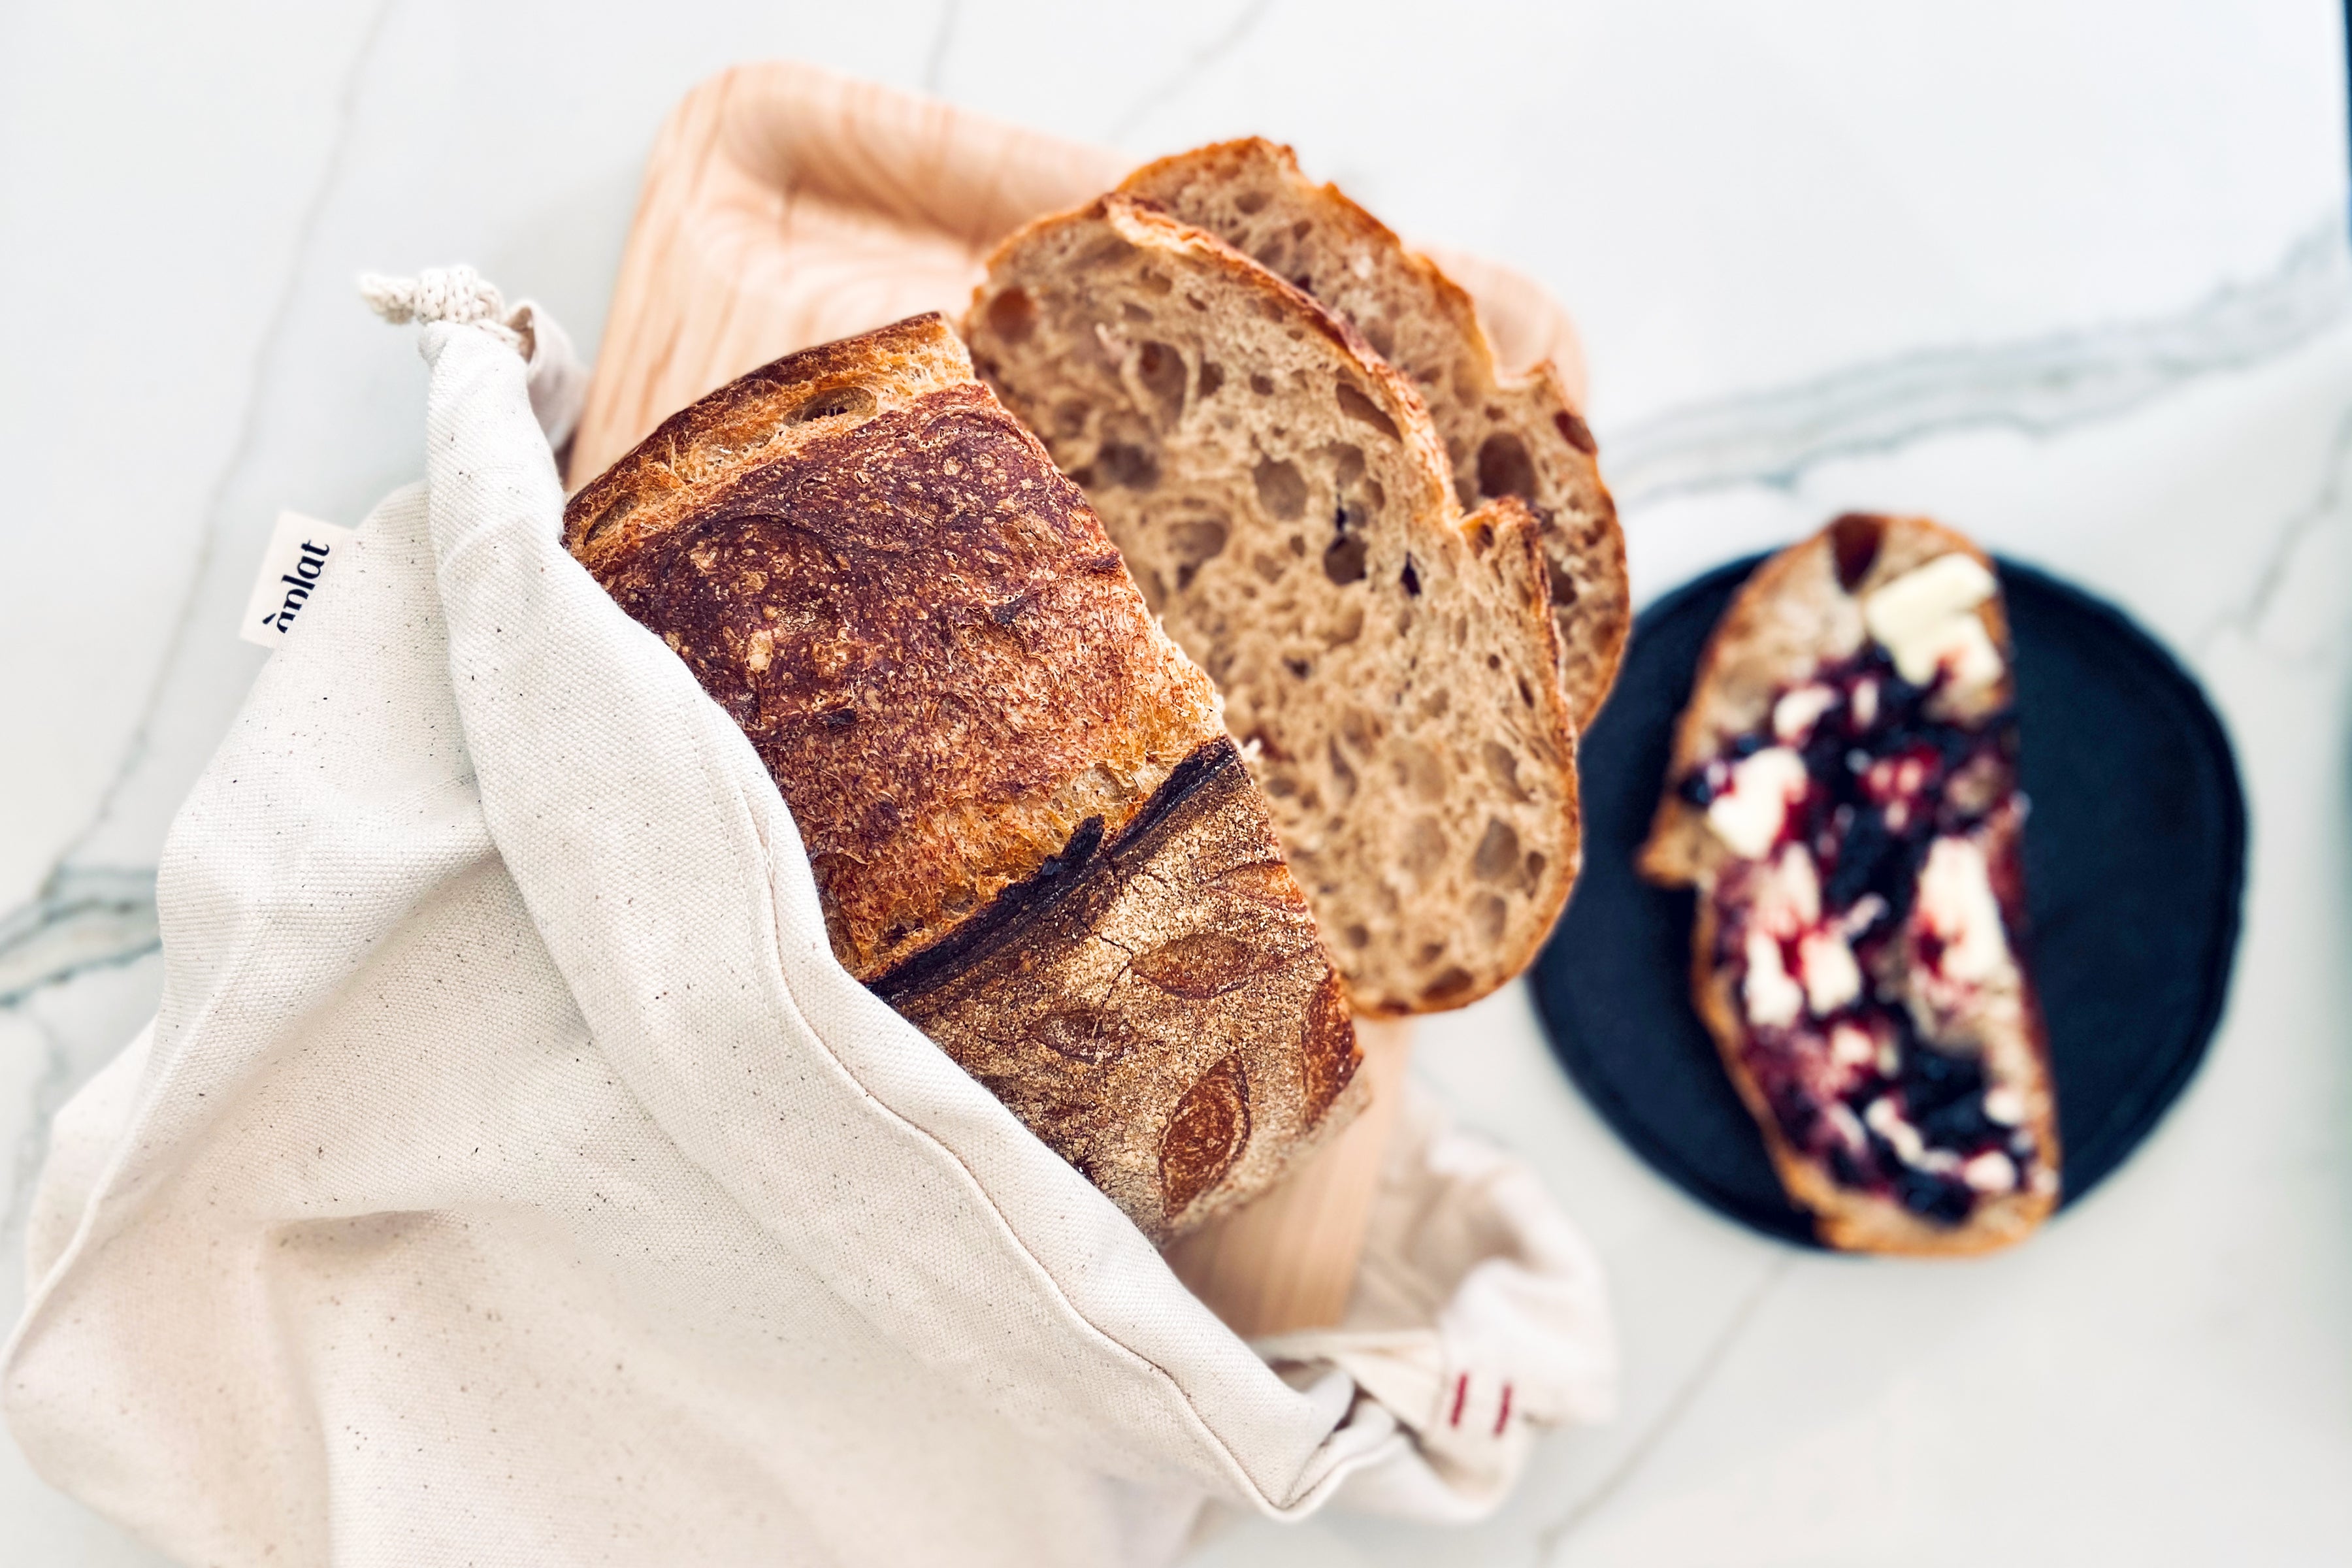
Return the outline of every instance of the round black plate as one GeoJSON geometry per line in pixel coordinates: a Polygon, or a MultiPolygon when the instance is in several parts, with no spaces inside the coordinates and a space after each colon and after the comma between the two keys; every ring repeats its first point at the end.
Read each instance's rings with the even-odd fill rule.
{"type": "MultiPolygon", "coordinates": [[[[2163,649],[2114,608],[2031,567],[1999,563],[2015,643],[2022,783],[2032,803],[2023,850],[2030,925],[2025,942],[2048,1025],[2058,1100],[2066,1204],[2094,1190],[2153,1128],[2195,1072],[2222,1009],[2237,940],[2245,854],[2244,801],[2225,732],[2195,683],[2163,649]]],[[[1633,868],[1661,793],[1673,726],[1689,694],[1699,654],[1721,613],[1761,556],[1715,570],[1664,598],[1639,616],[1617,687],[1580,749],[1585,861],[1569,909],[1534,973],[1538,1008],[1559,1058],[1603,1117],[1654,1168],[1720,1213],[1779,1238],[1816,1246],[1810,1218],[1784,1198],[1758,1130],[1736,1094],[1688,995],[1694,894],[1653,888],[1633,868]]]]}

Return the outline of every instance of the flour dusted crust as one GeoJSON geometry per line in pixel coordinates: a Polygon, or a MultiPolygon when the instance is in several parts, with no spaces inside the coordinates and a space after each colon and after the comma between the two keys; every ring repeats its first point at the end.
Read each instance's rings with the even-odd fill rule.
{"type": "Polygon", "coordinates": [[[1351,323],[1381,356],[1411,379],[1431,413],[1464,507],[1510,495],[1527,502],[1537,520],[1562,649],[1562,678],[1580,727],[1589,725],[1615,677],[1632,620],[1623,541],[1612,500],[1596,469],[1594,439],[1549,362],[1517,376],[1503,373],[1467,292],[1332,184],[1315,184],[1301,174],[1290,147],[1249,137],[1163,158],[1131,174],[1119,189],[1217,235],[1351,323]]]}
{"type": "MultiPolygon", "coordinates": [[[[1955,1016],[1938,1017],[1927,1043],[1980,1062],[1988,1084],[2012,1094],[2046,1181],[1981,1199],[1959,1224],[1932,1222],[1887,1196],[1843,1184],[1790,1137],[1749,1061],[1750,1028],[1738,963],[1726,953],[1725,921],[1744,913],[1743,881],[1762,875],[1709,827],[1706,812],[1675,787],[1759,731],[1771,731],[1777,700],[1871,648],[1863,604],[1876,590],[1941,557],[1958,553],[1990,569],[1990,561],[1966,538],[1926,520],[1853,514],[1761,564],[1727,609],[1705,651],[1676,731],[1667,785],[1639,863],[1645,877],[1666,885],[1694,885],[1699,892],[1693,943],[1693,997],[1740,1096],[1757,1120],[1780,1180],[1791,1199],[1813,1214],[1823,1242],[1843,1249],[1930,1255],[1981,1254],[2023,1239],[2056,1208],[2059,1146],[2043,1023],[2015,939],[2024,929],[2022,885],[2016,873],[2023,803],[2014,797],[1996,805],[1967,836],[1990,867],[2008,952],[1955,1016]]],[[[1995,722],[2014,702],[2007,622],[1997,593],[1973,611],[2003,663],[2000,679],[1945,702],[1948,716],[1963,726],[1995,722]]],[[[1916,967],[1917,953],[1902,952],[1901,963],[1916,967]]]]}
{"type": "Polygon", "coordinates": [[[1259,795],[1220,726],[1210,683],[1159,628],[1084,497],[982,384],[945,321],[934,314],[790,356],[720,389],[672,418],[566,507],[565,544],[631,615],[667,641],[749,737],[792,808],[814,871],[835,952],[1161,1241],[1256,1194],[1361,1104],[1350,1016],[1259,795]]]}
{"type": "Polygon", "coordinates": [[[1573,719],[1558,679],[1559,653],[1538,526],[1516,496],[1463,518],[1442,446],[1416,392],[1342,321],[1214,236],[1116,194],[1019,231],[994,254],[965,326],[980,372],[1085,489],[1167,629],[1219,684],[1230,731],[1242,742],[1358,1011],[1387,1016],[1458,1006],[1493,990],[1530,963],[1564,902],[1578,860],[1573,719]]]}
{"type": "Polygon", "coordinates": [[[1272,1184],[1297,1152],[1296,1127],[1319,1135],[1353,1083],[1358,1057],[1349,1010],[1296,881],[1269,852],[1273,828],[1234,746],[1222,735],[1192,753],[1116,839],[1075,841],[1048,878],[999,900],[1011,941],[986,928],[919,955],[875,979],[875,990],[933,1037],[951,1042],[959,1061],[1129,1214],[1178,1215],[1186,1228],[1272,1184]]]}

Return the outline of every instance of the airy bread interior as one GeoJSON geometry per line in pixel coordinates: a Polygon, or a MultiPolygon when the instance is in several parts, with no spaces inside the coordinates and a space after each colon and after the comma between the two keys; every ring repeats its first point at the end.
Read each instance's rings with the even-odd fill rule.
{"type": "Polygon", "coordinates": [[[1558,678],[1559,658],[1537,522],[1515,496],[1463,519],[1443,446],[1417,394],[1341,320],[1219,238],[1116,194],[1023,229],[995,253],[965,327],[978,370],[1086,489],[1153,608],[1223,691],[1227,729],[1243,742],[1358,1012],[1387,1016],[1460,1005],[1495,989],[1530,962],[1564,901],[1578,862],[1573,719],[1558,678]]]}
{"type": "Polygon", "coordinates": [[[1527,502],[1538,522],[1561,643],[1562,677],[1580,727],[1589,724],[1614,679],[1632,620],[1623,542],[1612,499],[1599,478],[1592,436],[1549,362],[1519,375],[1503,372],[1466,292],[1334,185],[1313,184],[1300,173],[1291,149],[1256,137],[1213,145],[1158,161],[1130,174],[1119,190],[1157,205],[1181,221],[1210,230],[1350,322],[1378,353],[1409,378],[1429,407],[1463,506],[1513,495],[1527,502]]]}

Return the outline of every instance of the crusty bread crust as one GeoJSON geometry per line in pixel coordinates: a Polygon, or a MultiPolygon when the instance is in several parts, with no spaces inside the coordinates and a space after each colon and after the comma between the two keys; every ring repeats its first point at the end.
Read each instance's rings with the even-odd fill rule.
{"type": "Polygon", "coordinates": [[[1441,446],[1416,392],[1344,321],[1215,237],[1124,196],[1034,222],[998,249],[966,323],[978,368],[1087,490],[1168,628],[1220,685],[1227,726],[1244,746],[1359,1012],[1385,1016],[1459,1006],[1492,991],[1532,962],[1565,900],[1578,859],[1572,718],[1557,678],[1557,638],[1533,519],[1514,497],[1462,518],[1441,446]]]}
{"type": "Polygon", "coordinates": [[[1273,827],[1231,742],[1220,737],[1188,759],[1116,838],[1081,837],[1016,900],[1000,900],[1007,917],[948,955],[927,952],[876,979],[877,993],[952,1050],[961,1063],[1160,1241],[1251,1198],[1356,1113],[1368,1096],[1349,1011],[1297,884],[1271,852],[1273,827]],[[1265,1029],[1266,1019],[1304,1020],[1303,1034],[1265,1029]]]}
{"type": "MultiPolygon", "coordinates": [[[[1725,611],[1701,656],[1690,699],[1678,723],[1667,777],[1670,784],[1720,753],[1731,740],[1768,725],[1776,695],[1810,679],[1823,664],[1854,657],[1867,640],[1860,601],[1876,588],[1937,557],[1958,552],[1990,567],[1991,563],[1972,542],[1924,518],[1842,518],[1876,537],[1866,568],[1842,583],[1834,525],[1762,563],[1725,611]]],[[[1843,1249],[1929,1256],[1960,1256],[1998,1250],[2025,1237],[2055,1210],[2056,1194],[2022,1190],[1981,1202],[1962,1226],[1935,1226],[1885,1197],[1842,1187],[1790,1143],[1742,1056],[1746,1036],[1737,970],[1718,961],[1720,928],[1712,889],[1736,859],[1706,825],[1705,814],[1669,787],[1664,793],[1638,866],[1653,882],[1699,888],[1692,947],[1692,995],[1733,1083],[1761,1130],[1777,1173],[1791,1199],[1812,1214],[1823,1243],[1843,1249]]],[[[1977,1021],[1979,1045],[1994,1077],[2020,1090],[2027,1128],[2054,1170],[2060,1149],[2043,1021],[2021,957],[2014,994],[1997,997],[1977,1021]]],[[[2011,648],[2003,605],[1997,595],[1976,612],[2005,663],[2001,678],[1977,694],[1968,712],[1987,715],[2012,703],[2011,648]]],[[[1983,841],[1990,860],[2014,860],[2022,816],[2005,811],[1988,826],[1983,841]]],[[[1994,882],[2004,925],[2011,934],[2025,930],[2022,889],[2013,879],[1994,882]]]]}
{"type": "Polygon", "coordinates": [[[863,979],[930,944],[1005,887],[1030,876],[1092,816],[1115,834],[1181,760],[1221,732],[1208,680],[1148,621],[1130,579],[1079,492],[968,371],[952,385],[940,367],[962,357],[945,323],[933,316],[920,339],[903,323],[870,350],[858,339],[784,359],[689,407],[573,502],[575,549],[626,608],[660,630],[744,729],[792,799],[846,967],[863,979]],[[845,410],[766,430],[811,405],[845,410]],[[636,500],[614,526],[615,499],[636,500]]]}
{"type": "Polygon", "coordinates": [[[1209,681],[1158,627],[1083,496],[971,373],[960,342],[935,314],[781,360],[710,395],[669,421],[566,508],[565,542],[628,613],[667,641],[746,733],[790,805],[815,876],[835,954],[984,1082],[1159,1241],[1254,1194],[1359,1108],[1352,1026],[1304,898],[1218,718],[1209,681]]]}
{"type": "Polygon", "coordinates": [[[823,437],[856,427],[873,416],[902,408],[930,393],[973,381],[969,354],[935,312],[907,320],[856,337],[811,347],[745,374],[669,417],[620,460],[575,493],[565,509],[565,546],[593,572],[625,558],[639,543],[676,525],[681,512],[697,505],[710,487],[823,437]]]}
{"type": "Polygon", "coordinates": [[[1561,642],[1562,677],[1580,728],[1589,725],[1613,681],[1631,624],[1631,603],[1623,542],[1612,500],[1597,471],[1593,437],[1549,361],[1516,376],[1502,372],[1471,297],[1426,256],[1411,249],[1388,227],[1331,184],[1315,184],[1300,173],[1292,148],[1247,137],[1164,158],[1131,173],[1119,188],[1227,241],[1347,321],[1412,382],[1432,413],[1463,506],[1511,495],[1527,501],[1538,521],[1561,642]]]}

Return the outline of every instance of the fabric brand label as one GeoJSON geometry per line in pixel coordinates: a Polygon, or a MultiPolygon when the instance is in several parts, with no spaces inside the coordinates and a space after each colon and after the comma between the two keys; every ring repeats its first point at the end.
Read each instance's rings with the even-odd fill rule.
{"type": "Polygon", "coordinates": [[[279,512],[248,599],[238,634],[246,641],[274,649],[286,638],[355,531],[288,510],[279,512]]]}

